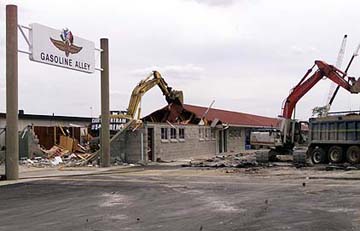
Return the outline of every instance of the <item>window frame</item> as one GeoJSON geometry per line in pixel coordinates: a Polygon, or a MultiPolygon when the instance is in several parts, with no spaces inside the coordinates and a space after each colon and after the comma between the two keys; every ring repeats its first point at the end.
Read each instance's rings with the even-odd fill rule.
{"type": "Polygon", "coordinates": [[[161,141],[168,141],[169,139],[169,131],[168,127],[161,127],[160,131],[160,135],[161,141]]]}
{"type": "Polygon", "coordinates": [[[211,140],[216,140],[216,129],[215,128],[211,128],[210,131],[211,135],[210,133],[211,140]]]}
{"type": "Polygon", "coordinates": [[[204,130],[204,136],[205,140],[210,140],[211,139],[210,128],[206,127],[204,130]]]}
{"type": "Polygon", "coordinates": [[[199,126],[199,139],[200,141],[204,141],[205,139],[205,127],[203,126],[199,126]]]}
{"type": "Polygon", "coordinates": [[[172,127],[170,129],[170,140],[175,141],[177,138],[177,129],[172,127]],[[175,132],[173,135],[173,130],[175,132]]]}
{"type": "Polygon", "coordinates": [[[185,139],[185,128],[183,127],[178,128],[179,132],[178,130],[179,136],[178,134],[178,138],[180,141],[184,141],[185,139]],[[184,131],[182,132],[182,136],[180,131],[184,131]]]}

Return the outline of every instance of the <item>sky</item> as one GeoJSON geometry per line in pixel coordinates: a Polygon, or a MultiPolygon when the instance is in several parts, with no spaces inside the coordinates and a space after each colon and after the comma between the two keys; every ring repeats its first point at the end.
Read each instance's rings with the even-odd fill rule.
{"type": "MultiPolygon", "coordinates": [[[[214,108],[248,113],[272,117],[276,117],[281,114],[282,103],[292,89],[316,60],[323,60],[331,64],[335,63],[344,34],[348,35],[347,45],[342,70],[346,65],[360,41],[360,33],[358,29],[360,2],[355,0],[343,1],[339,0],[297,1],[275,0],[148,0],[59,1],[35,0],[11,1],[0,1],[0,12],[2,33],[0,33],[0,111],[4,112],[6,107],[5,92],[5,4],[14,4],[18,5],[18,23],[24,25],[39,23],[56,29],[69,28],[75,35],[95,42],[98,48],[100,38],[108,38],[110,50],[110,110],[125,110],[129,102],[131,91],[140,80],[145,78],[152,70],[158,70],[172,88],[184,91],[184,103],[208,107],[214,99],[214,108]]],[[[88,74],[43,64],[31,62],[26,54],[19,54],[19,108],[30,114],[47,114],[81,116],[98,116],[100,112],[100,73],[88,74]]],[[[312,108],[325,105],[331,82],[325,78],[298,102],[295,117],[305,120],[312,116],[312,108]]],[[[155,87],[144,95],[141,103],[143,116],[164,106],[166,102],[159,89],[155,87]]],[[[360,110],[359,95],[353,95],[341,89],[333,104],[332,111],[360,110]]],[[[360,58],[355,58],[348,75],[358,77],[360,74],[360,58]]],[[[19,32],[19,48],[26,50],[26,43],[19,32]]],[[[95,61],[99,64],[98,53],[95,61]]]]}

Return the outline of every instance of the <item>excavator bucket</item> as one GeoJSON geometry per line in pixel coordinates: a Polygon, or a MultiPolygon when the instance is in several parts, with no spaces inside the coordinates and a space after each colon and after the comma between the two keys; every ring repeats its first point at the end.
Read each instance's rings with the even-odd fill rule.
{"type": "Polygon", "coordinates": [[[351,93],[359,93],[360,91],[360,79],[359,77],[356,81],[355,78],[352,84],[351,89],[350,88],[351,93]]]}
{"type": "Polygon", "coordinates": [[[183,91],[174,91],[176,95],[176,97],[181,104],[183,104],[184,100],[183,99],[183,91]]]}
{"type": "Polygon", "coordinates": [[[181,91],[175,90],[171,90],[169,95],[167,97],[166,95],[166,100],[169,104],[171,103],[175,103],[181,105],[182,105],[184,101],[183,100],[183,92],[181,91]]]}

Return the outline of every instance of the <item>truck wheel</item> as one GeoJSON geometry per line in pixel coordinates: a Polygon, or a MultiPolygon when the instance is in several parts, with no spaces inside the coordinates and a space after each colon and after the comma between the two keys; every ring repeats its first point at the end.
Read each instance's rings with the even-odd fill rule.
{"type": "Polygon", "coordinates": [[[326,154],[323,148],[317,147],[314,149],[313,150],[311,154],[311,158],[313,163],[316,164],[324,163],[326,158],[326,154]]]}
{"type": "Polygon", "coordinates": [[[293,164],[295,164],[297,166],[305,165],[306,163],[306,151],[302,149],[298,149],[300,150],[294,150],[293,155],[293,164]]]}
{"type": "Polygon", "coordinates": [[[347,161],[352,164],[356,164],[360,162],[360,148],[357,146],[350,146],[347,150],[346,155],[347,161]]]}
{"type": "Polygon", "coordinates": [[[340,163],[343,159],[343,149],[339,146],[334,146],[330,147],[330,148],[328,152],[328,158],[330,162],[335,163],[340,163]]]}

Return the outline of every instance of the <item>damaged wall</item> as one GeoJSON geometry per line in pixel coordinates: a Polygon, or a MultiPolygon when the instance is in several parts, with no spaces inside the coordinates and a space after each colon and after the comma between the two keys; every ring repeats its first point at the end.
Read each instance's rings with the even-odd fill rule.
{"type": "Polygon", "coordinates": [[[228,152],[238,152],[244,150],[245,150],[245,138],[246,140],[245,128],[237,127],[229,127],[227,134],[228,138],[227,137],[228,152]]]}
{"type": "MultiPolygon", "coordinates": [[[[25,114],[19,114],[18,130],[21,131],[29,125],[44,127],[51,127],[56,126],[71,127],[71,124],[76,124],[77,126],[84,127],[88,127],[91,123],[91,118],[76,117],[58,116],[39,115],[25,114]]],[[[4,113],[0,113],[0,128],[5,128],[6,126],[6,118],[4,113]]],[[[5,133],[0,134],[0,148],[1,148],[5,146],[5,133]]]]}
{"type": "Polygon", "coordinates": [[[134,131],[130,129],[116,136],[111,143],[111,154],[112,158],[120,158],[125,161],[131,163],[137,162],[142,160],[146,161],[167,160],[174,160],[187,159],[205,156],[212,156],[216,154],[216,142],[215,129],[213,130],[214,134],[211,137],[211,130],[209,126],[187,125],[178,125],[174,124],[171,126],[165,123],[145,123],[142,128],[139,128],[134,131]],[[164,133],[165,129],[167,134],[164,138],[164,133]],[[199,130],[206,131],[206,133],[199,130]]]}
{"type": "Polygon", "coordinates": [[[216,155],[216,137],[211,137],[210,131],[210,127],[206,126],[190,125],[173,125],[173,127],[167,124],[162,124],[149,123],[147,126],[154,129],[155,159],[168,160],[172,160],[189,159],[199,157],[216,155]],[[168,133],[168,138],[163,140],[161,128],[167,129],[168,133]],[[171,129],[176,129],[176,138],[173,139],[171,136],[171,129]],[[179,137],[179,129],[184,129],[184,137],[183,139],[179,137]]]}
{"type": "MultiPolygon", "coordinates": [[[[182,105],[174,104],[170,104],[154,112],[142,119],[144,125],[133,132],[131,128],[115,139],[111,145],[111,153],[112,157],[119,157],[123,160],[129,162],[136,162],[142,160],[146,161],[169,160],[189,159],[215,155],[219,153],[228,152],[238,152],[245,150],[247,137],[245,132],[250,128],[246,128],[240,125],[230,125],[221,121],[215,117],[214,121],[209,120],[205,117],[207,108],[201,108],[202,111],[195,113],[186,109],[182,105]]],[[[244,114],[232,112],[226,112],[230,120],[241,116],[243,120],[244,114]]],[[[220,112],[216,116],[220,117],[224,111],[220,112]]]]}
{"type": "Polygon", "coordinates": [[[128,130],[125,134],[125,148],[124,150],[126,162],[130,163],[134,163],[142,160],[142,157],[145,161],[147,160],[146,156],[146,152],[147,142],[145,138],[146,136],[145,132],[145,128],[140,128],[134,131],[128,130]],[[143,138],[140,137],[143,136],[143,138]]]}
{"type": "Polygon", "coordinates": [[[146,152],[147,142],[145,138],[146,136],[146,128],[139,128],[134,131],[130,129],[115,135],[111,140],[110,149],[110,154],[112,159],[119,159],[125,162],[130,163],[135,163],[141,160],[143,155],[144,160],[147,160],[146,156],[146,152]],[[143,154],[141,151],[141,147],[143,147],[143,154]],[[143,134],[143,139],[141,139],[141,134],[143,134]],[[143,141],[143,145],[141,145],[141,141],[143,141]]]}
{"type": "MultiPolygon", "coordinates": [[[[152,123],[148,122],[134,131],[130,129],[118,135],[111,141],[111,158],[119,158],[124,161],[130,163],[135,163],[142,160],[146,161],[150,161],[165,160],[163,161],[190,159],[194,158],[209,157],[213,156],[219,153],[219,134],[222,129],[212,128],[210,126],[188,125],[161,123],[152,123]]],[[[245,149],[245,141],[246,137],[245,132],[246,128],[236,127],[229,127],[226,131],[221,133],[226,135],[226,152],[238,152],[245,149]]]]}

